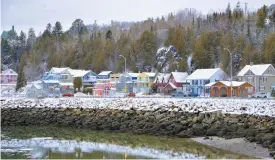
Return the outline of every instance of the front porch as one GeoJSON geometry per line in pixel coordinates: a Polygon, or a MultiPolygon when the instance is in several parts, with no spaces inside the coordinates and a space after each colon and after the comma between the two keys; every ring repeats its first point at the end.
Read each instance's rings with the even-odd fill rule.
{"type": "Polygon", "coordinates": [[[206,90],[209,89],[210,89],[210,97],[244,97],[248,97],[249,93],[249,91],[252,87],[253,92],[255,91],[255,87],[250,84],[251,83],[245,82],[237,82],[237,83],[232,82],[232,86],[230,83],[226,82],[226,84],[222,82],[215,82],[213,83],[207,84],[204,89],[205,90],[204,92],[206,93],[206,90]]]}

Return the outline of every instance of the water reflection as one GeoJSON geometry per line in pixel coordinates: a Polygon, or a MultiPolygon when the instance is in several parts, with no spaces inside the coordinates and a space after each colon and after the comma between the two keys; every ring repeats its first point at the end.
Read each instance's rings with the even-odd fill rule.
{"type": "Polygon", "coordinates": [[[185,158],[189,159],[210,158],[252,158],[247,156],[241,155],[227,151],[203,145],[188,139],[175,138],[169,137],[162,137],[116,133],[94,131],[83,129],[61,128],[51,127],[2,127],[1,142],[1,158],[14,158],[12,159],[21,158],[21,159],[28,158],[36,159],[38,158],[61,159],[88,159],[95,158],[100,159],[104,158],[109,159],[121,159],[125,158],[129,159],[158,158],[164,158],[168,159],[175,158],[185,158]]]}

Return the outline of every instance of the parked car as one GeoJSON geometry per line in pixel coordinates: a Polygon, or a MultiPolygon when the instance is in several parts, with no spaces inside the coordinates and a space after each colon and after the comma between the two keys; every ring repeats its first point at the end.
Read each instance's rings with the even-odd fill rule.
{"type": "Polygon", "coordinates": [[[258,92],[250,97],[254,98],[267,98],[267,94],[263,92],[258,92]]]}
{"type": "Polygon", "coordinates": [[[184,97],[197,97],[200,96],[196,93],[189,92],[185,92],[184,95],[184,97]]]}
{"type": "Polygon", "coordinates": [[[135,93],[130,93],[129,92],[128,97],[135,97],[136,96],[135,93]]]}
{"type": "Polygon", "coordinates": [[[61,96],[66,97],[73,97],[75,95],[71,93],[65,93],[61,96]]]}
{"type": "Polygon", "coordinates": [[[173,97],[185,97],[186,95],[182,92],[174,92],[170,95],[173,97]]]}

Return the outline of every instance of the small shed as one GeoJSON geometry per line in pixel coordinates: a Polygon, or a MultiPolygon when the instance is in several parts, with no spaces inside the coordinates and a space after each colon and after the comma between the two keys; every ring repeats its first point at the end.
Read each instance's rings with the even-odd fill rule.
{"type": "Polygon", "coordinates": [[[248,89],[251,88],[254,90],[255,90],[255,87],[249,83],[248,82],[244,82],[232,81],[232,83],[231,85],[231,81],[219,81],[217,82],[212,82],[208,84],[205,85],[205,90],[208,88],[210,88],[210,97],[230,97],[232,91],[232,96],[235,97],[248,97],[248,89]],[[232,86],[232,89],[231,87],[232,86]]]}

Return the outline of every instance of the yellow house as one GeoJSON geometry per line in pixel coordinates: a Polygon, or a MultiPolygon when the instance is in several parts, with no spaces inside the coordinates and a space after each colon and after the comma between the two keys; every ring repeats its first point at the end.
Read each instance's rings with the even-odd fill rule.
{"type": "Polygon", "coordinates": [[[115,73],[110,75],[111,82],[118,82],[121,74],[119,73],[115,73]]]}
{"type": "Polygon", "coordinates": [[[143,72],[139,75],[138,75],[137,79],[136,84],[134,84],[133,90],[135,93],[140,92],[145,93],[149,93],[151,92],[151,88],[155,77],[156,73],[148,72],[143,72]]]}

